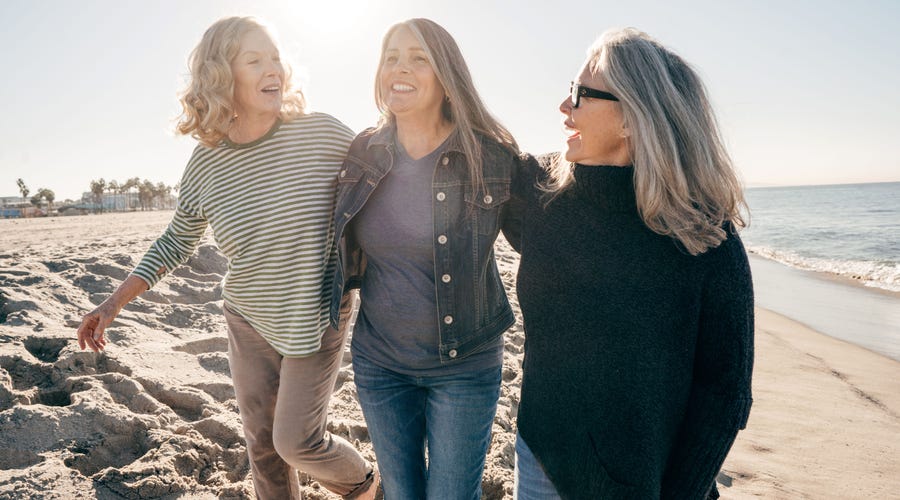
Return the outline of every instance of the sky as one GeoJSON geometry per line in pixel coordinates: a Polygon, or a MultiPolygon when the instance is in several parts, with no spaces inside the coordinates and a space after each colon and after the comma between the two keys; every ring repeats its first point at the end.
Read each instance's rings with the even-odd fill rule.
{"type": "Polygon", "coordinates": [[[695,1],[633,0],[628,2],[445,0],[306,0],[242,2],[234,0],[128,2],[108,0],[4,0],[0,4],[2,60],[0,130],[0,196],[18,196],[17,179],[22,177],[33,194],[40,187],[54,190],[57,200],[80,198],[94,178],[123,181],[134,176],[175,185],[196,142],[173,132],[180,109],[177,98],[187,79],[187,57],[208,26],[221,17],[251,14],[273,29],[284,58],[292,63],[296,80],[304,89],[313,109],[334,115],[358,132],[377,122],[373,84],[382,36],[392,23],[413,17],[428,17],[445,27],[457,39],[481,95],[493,114],[513,132],[523,150],[538,154],[561,149],[564,137],[558,107],[594,39],[607,28],[633,26],[650,34],[694,65],[707,85],[729,149],[745,186],[758,186],[900,181],[900,1],[695,1]]]}

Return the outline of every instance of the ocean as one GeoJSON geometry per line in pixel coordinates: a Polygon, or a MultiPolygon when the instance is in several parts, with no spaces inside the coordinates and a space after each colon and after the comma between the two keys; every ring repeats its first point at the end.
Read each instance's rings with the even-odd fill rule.
{"type": "Polygon", "coordinates": [[[741,235],[748,250],[762,257],[800,269],[830,273],[854,279],[867,286],[900,292],[900,182],[886,183],[764,188],[750,188],[745,193],[751,212],[751,224],[741,235]]]}
{"type": "Polygon", "coordinates": [[[741,236],[750,254],[757,304],[806,324],[828,335],[845,340],[900,361],[900,220],[900,182],[886,183],[789,187],[749,188],[745,192],[751,214],[750,226],[742,231],[741,236]]]}

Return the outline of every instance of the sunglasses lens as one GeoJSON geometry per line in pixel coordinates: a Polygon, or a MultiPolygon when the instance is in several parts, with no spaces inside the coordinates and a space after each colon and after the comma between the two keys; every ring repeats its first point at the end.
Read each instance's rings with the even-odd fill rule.
{"type": "Polygon", "coordinates": [[[570,95],[573,108],[577,108],[579,104],[579,96],[578,89],[579,91],[579,86],[573,83],[570,87],[570,95]]]}

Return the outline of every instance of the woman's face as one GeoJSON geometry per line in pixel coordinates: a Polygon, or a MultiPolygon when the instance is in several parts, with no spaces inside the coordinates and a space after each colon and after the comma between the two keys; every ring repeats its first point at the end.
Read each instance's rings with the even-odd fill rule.
{"type": "Polygon", "coordinates": [[[395,29],[390,37],[382,58],[379,79],[381,95],[388,109],[401,121],[408,118],[419,120],[423,118],[439,120],[444,91],[433,69],[424,49],[411,31],[405,25],[395,29]]]}
{"type": "Polygon", "coordinates": [[[281,110],[284,87],[284,69],[281,63],[279,53],[269,36],[262,30],[253,30],[242,36],[238,54],[230,64],[234,81],[234,103],[237,116],[264,115],[277,116],[281,110]]]}
{"type": "MultiPolygon", "coordinates": [[[[589,165],[625,165],[631,163],[627,142],[627,130],[624,126],[624,121],[620,103],[615,101],[581,96],[578,108],[575,108],[570,96],[565,99],[558,108],[565,116],[564,124],[567,136],[567,146],[564,153],[566,161],[589,165]]],[[[588,59],[573,82],[599,91],[610,92],[599,74],[592,74],[588,59]]]]}

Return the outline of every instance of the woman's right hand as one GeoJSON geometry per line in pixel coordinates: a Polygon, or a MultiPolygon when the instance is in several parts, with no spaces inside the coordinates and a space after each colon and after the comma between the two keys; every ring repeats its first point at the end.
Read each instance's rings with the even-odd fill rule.
{"type": "Polygon", "coordinates": [[[98,307],[84,316],[80,325],[77,331],[77,335],[80,348],[84,350],[87,346],[95,352],[103,350],[106,344],[106,340],[104,336],[105,329],[110,325],[117,315],[121,308],[114,306],[108,299],[98,307]]]}
{"type": "Polygon", "coordinates": [[[105,330],[113,321],[122,308],[133,299],[148,289],[147,283],[143,279],[131,274],[116,290],[115,292],[96,308],[84,316],[80,325],[77,330],[78,344],[83,351],[87,346],[95,352],[103,350],[106,344],[104,334],[105,330]]]}

